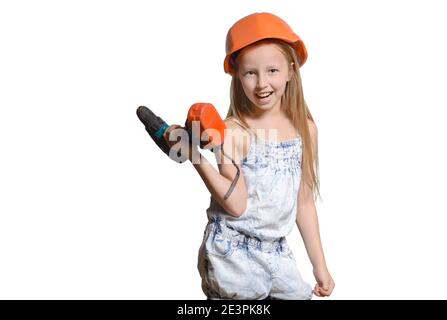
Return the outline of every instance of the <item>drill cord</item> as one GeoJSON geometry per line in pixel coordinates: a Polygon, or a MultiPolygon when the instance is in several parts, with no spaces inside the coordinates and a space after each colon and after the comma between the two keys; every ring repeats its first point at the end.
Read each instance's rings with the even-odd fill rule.
{"type": "Polygon", "coordinates": [[[227,158],[231,160],[233,164],[236,168],[237,172],[227,192],[224,197],[224,200],[227,200],[230,195],[235,187],[240,175],[240,170],[232,158],[228,157],[224,152],[223,148],[221,147],[222,154],[227,158]]]}

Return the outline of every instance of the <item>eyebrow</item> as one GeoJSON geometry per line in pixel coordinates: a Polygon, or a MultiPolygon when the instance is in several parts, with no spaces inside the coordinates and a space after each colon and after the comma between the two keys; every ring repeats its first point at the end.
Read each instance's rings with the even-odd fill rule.
{"type": "MultiPolygon", "coordinates": [[[[279,63],[278,65],[270,64],[272,65],[268,65],[266,68],[266,69],[273,68],[279,68],[279,63]]],[[[250,66],[246,67],[243,67],[244,70],[255,69],[254,67],[250,66]]]]}

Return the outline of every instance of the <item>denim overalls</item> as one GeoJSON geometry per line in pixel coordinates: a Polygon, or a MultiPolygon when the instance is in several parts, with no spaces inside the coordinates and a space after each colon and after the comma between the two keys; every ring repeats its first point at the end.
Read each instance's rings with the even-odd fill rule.
{"type": "Polygon", "coordinates": [[[291,232],[295,224],[297,204],[297,197],[301,176],[301,166],[302,142],[299,135],[293,140],[278,142],[261,139],[250,132],[250,144],[247,156],[240,162],[248,191],[247,210],[238,218],[231,216],[211,197],[210,205],[207,211],[209,221],[205,229],[203,241],[199,251],[198,269],[202,278],[202,288],[206,296],[210,299],[312,299],[312,287],[302,279],[292,252],[286,242],[285,236],[291,232]]]}

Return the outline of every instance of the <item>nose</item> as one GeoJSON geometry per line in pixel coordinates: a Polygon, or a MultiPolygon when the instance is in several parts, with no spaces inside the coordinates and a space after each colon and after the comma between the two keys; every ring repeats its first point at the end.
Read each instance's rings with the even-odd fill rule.
{"type": "Polygon", "coordinates": [[[266,85],[266,77],[264,75],[260,74],[259,73],[257,80],[258,78],[257,83],[258,89],[261,89],[265,87],[266,85]]]}

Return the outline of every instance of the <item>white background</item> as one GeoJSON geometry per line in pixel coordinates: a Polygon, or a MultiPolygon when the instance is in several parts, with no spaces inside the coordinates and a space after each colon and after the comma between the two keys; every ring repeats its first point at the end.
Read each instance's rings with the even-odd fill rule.
{"type": "MultiPolygon", "coordinates": [[[[446,226],[446,99],[447,50],[445,42],[447,26],[443,1],[186,1],[1,1],[0,12],[0,299],[204,299],[196,266],[210,194],[190,162],[180,165],[168,159],[152,142],[134,112],[139,105],[147,105],[169,123],[184,124],[189,107],[196,102],[212,102],[223,118],[228,110],[230,77],[222,71],[226,31],[236,21],[249,13],[267,11],[281,16],[305,42],[310,57],[301,70],[305,97],[319,129],[320,176],[323,201],[316,202],[327,263],[337,285],[330,299],[446,299],[446,226]]],[[[297,229],[288,237],[304,279],[314,285],[311,266],[297,229]]],[[[215,160],[211,153],[202,152],[210,160],[215,160]]]]}

